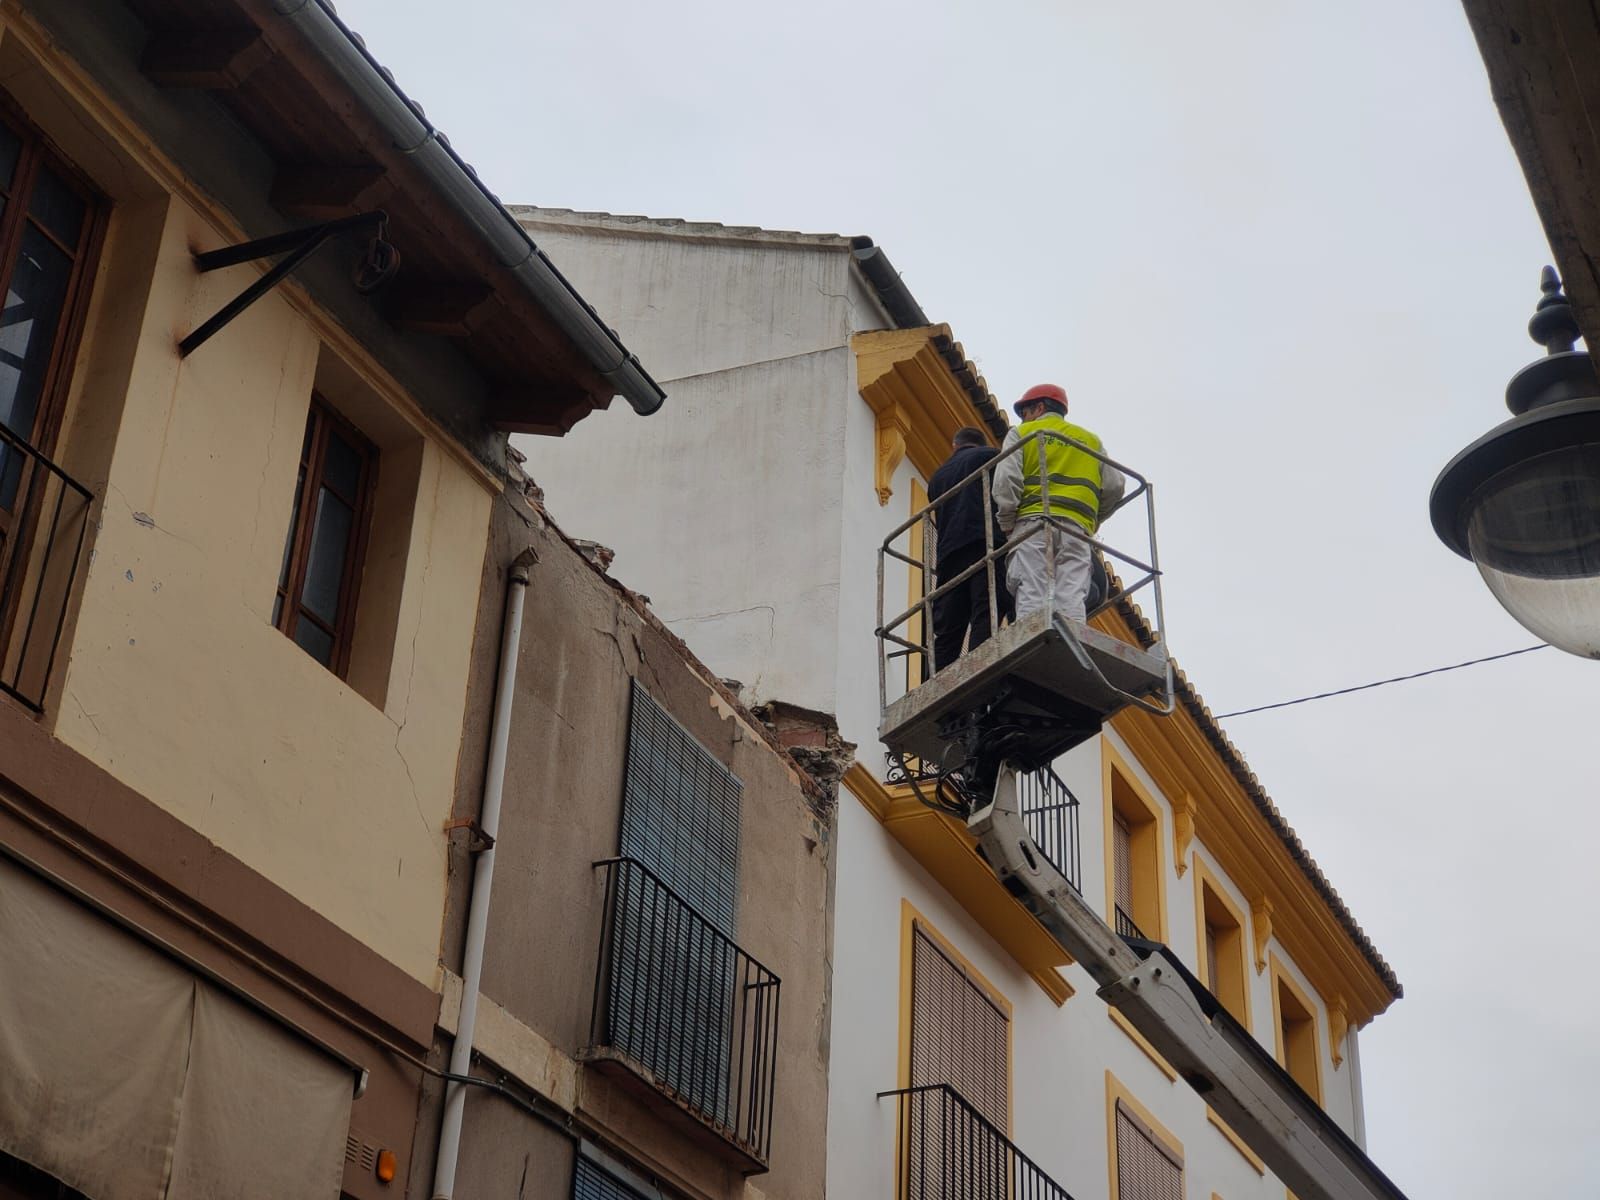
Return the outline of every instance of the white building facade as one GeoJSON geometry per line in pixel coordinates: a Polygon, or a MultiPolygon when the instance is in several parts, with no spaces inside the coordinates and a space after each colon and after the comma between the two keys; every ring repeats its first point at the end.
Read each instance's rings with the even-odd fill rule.
{"type": "MultiPolygon", "coordinates": [[[[780,702],[836,715],[842,735],[859,747],[839,803],[829,1082],[828,1195],[839,1200],[1068,1193],[1077,1200],[1284,1197],[1285,1189],[1138,1035],[1095,996],[1092,982],[996,882],[957,820],[921,805],[906,783],[893,781],[878,739],[878,545],[918,507],[956,427],[976,424],[998,441],[1006,420],[945,326],[930,324],[877,250],[864,240],[539,209],[514,209],[533,236],[651,366],[673,402],[650,422],[584,422],[558,446],[522,444],[551,513],[571,532],[615,549],[617,570],[715,672],[741,683],[747,703],[780,702]],[[965,1132],[957,1151],[930,1145],[954,1111],[965,1132]]],[[[1085,897],[1111,921],[1119,904],[1144,935],[1169,945],[1354,1139],[1364,1143],[1357,1031],[1400,995],[1399,985],[1180,672],[1178,711],[1166,719],[1128,712],[1057,762],[1063,859],[1085,897]]],[[[920,583],[891,563],[882,583],[891,615],[920,583]]],[[[1103,629],[1132,639],[1142,616],[1126,604],[1095,618],[1103,629]]],[[[1116,449],[1137,466],[1137,446],[1116,449]]]]}

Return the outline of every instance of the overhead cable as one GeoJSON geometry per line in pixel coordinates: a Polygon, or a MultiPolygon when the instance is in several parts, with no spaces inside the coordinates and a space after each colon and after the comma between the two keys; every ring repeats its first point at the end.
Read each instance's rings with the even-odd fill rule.
{"type": "Polygon", "coordinates": [[[1313,701],[1339,696],[1464,668],[1528,653],[1546,648],[1548,643],[1540,643],[1523,648],[1400,676],[1385,679],[1281,702],[1249,708],[1215,716],[1214,720],[1223,720],[1233,717],[1307,703],[1313,701]]]}

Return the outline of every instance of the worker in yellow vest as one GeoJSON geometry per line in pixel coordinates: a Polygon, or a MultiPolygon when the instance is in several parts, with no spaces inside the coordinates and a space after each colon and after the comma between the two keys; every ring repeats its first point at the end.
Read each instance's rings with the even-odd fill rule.
{"type": "Polygon", "coordinates": [[[1092,575],[1092,548],[1087,540],[1122,499],[1127,485],[1122,473],[1087,451],[1104,452],[1098,436],[1066,420],[1067,396],[1061,387],[1046,383],[1029,389],[1013,407],[1022,423],[1007,433],[1001,456],[1031,434],[1047,429],[1076,444],[1049,438],[1034,439],[1019,452],[1002,458],[995,471],[992,491],[1001,531],[1027,537],[1008,554],[1006,573],[1019,621],[1053,599],[1055,611],[1081,624],[1085,619],[1085,601],[1092,575]],[[1046,534],[1044,477],[1048,476],[1049,514],[1057,519],[1055,561],[1052,573],[1046,534]]]}

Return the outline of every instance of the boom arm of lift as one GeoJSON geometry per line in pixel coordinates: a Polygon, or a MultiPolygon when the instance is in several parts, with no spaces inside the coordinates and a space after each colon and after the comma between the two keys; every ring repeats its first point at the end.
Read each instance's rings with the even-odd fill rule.
{"type": "Polygon", "coordinates": [[[1214,998],[1163,945],[1126,942],[1092,910],[1064,877],[1037,851],[1020,817],[1015,769],[1008,763],[1000,768],[991,804],[972,814],[967,826],[1002,883],[1099,985],[1098,994],[1125,1017],[1261,1159],[1302,1200],[1405,1200],[1402,1192],[1376,1167],[1361,1149],[1214,998]]]}

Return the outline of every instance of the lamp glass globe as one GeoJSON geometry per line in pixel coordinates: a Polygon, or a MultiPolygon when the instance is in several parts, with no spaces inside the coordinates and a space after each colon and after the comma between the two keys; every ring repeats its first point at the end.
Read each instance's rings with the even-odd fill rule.
{"type": "Polygon", "coordinates": [[[1490,591],[1518,622],[1551,645],[1583,657],[1600,658],[1600,444],[1579,444],[1531,457],[1494,475],[1473,495],[1467,531],[1469,551],[1490,591]]]}

